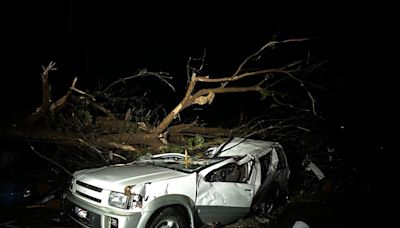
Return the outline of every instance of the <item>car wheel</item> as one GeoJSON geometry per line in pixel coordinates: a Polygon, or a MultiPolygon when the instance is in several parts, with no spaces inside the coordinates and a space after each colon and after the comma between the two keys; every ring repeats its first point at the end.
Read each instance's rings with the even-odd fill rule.
{"type": "Polygon", "coordinates": [[[150,224],[149,228],[183,228],[190,227],[190,226],[184,216],[179,211],[174,209],[175,208],[166,208],[159,213],[150,224]]]}

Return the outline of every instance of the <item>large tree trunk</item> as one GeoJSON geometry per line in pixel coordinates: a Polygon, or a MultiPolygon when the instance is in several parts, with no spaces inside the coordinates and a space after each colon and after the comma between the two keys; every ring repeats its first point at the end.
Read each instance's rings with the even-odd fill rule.
{"type": "MultiPolygon", "coordinates": [[[[243,61],[233,75],[222,77],[198,76],[193,71],[186,91],[181,101],[155,126],[143,123],[132,123],[129,119],[119,120],[107,109],[91,95],[76,88],[76,77],[66,95],[52,104],[51,100],[50,87],[48,78],[50,71],[55,70],[53,61],[46,67],[41,75],[42,83],[42,102],[39,108],[24,121],[25,126],[38,126],[37,124],[62,111],[71,96],[79,96],[74,100],[83,101],[90,104],[97,111],[97,117],[89,113],[91,120],[84,123],[75,116],[75,123],[83,125],[87,124],[92,125],[89,130],[80,130],[75,125],[71,125],[68,131],[61,132],[47,129],[31,129],[27,131],[15,129],[18,136],[27,137],[31,139],[51,141],[58,143],[75,144],[79,146],[83,144],[106,150],[115,148],[133,152],[137,150],[137,146],[148,146],[158,151],[167,145],[168,141],[181,143],[185,141],[185,137],[199,134],[210,137],[223,136],[231,136],[234,132],[228,129],[199,127],[192,124],[170,126],[181,112],[192,105],[211,105],[217,94],[229,93],[259,92],[263,98],[270,96],[280,104],[276,95],[284,96],[284,94],[274,91],[274,86],[287,79],[291,79],[306,91],[312,103],[313,111],[315,101],[307,89],[303,81],[295,77],[294,73],[300,69],[303,62],[299,61],[275,69],[260,69],[252,71],[246,71],[242,68],[250,61],[259,58],[263,50],[283,43],[303,41],[303,39],[278,42],[274,41],[268,43],[243,61]],[[244,86],[241,82],[247,78],[251,78],[252,84],[244,86]],[[197,83],[202,83],[202,89],[196,90],[197,83]],[[232,82],[236,82],[236,86],[230,86],[232,82]],[[101,117],[106,114],[107,118],[101,117]]],[[[106,92],[115,84],[147,74],[165,80],[162,74],[144,71],[136,75],[114,82],[103,91],[103,95],[108,96],[106,92]]],[[[71,124],[67,119],[66,124],[71,124]]],[[[72,112],[73,118],[76,113],[72,112]]]]}

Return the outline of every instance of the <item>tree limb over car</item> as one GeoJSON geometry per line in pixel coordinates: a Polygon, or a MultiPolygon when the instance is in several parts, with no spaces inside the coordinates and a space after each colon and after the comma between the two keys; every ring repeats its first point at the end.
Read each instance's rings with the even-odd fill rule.
{"type": "MultiPolygon", "coordinates": [[[[51,61],[48,66],[44,67],[41,75],[43,96],[42,103],[38,109],[23,121],[24,126],[45,126],[47,134],[37,135],[38,131],[28,127],[21,131],[24,137],[33,138],[42,138],[59,144],[59,133],[64,132],[72,138],[69,143],[82,147],[82,143],[77,139],[85,139],[85,142],[102,151],[115,150],[122,150],[128,152],[136,152],[140,150],[138,145],[150,147],[159,151],[166,149],[171,142],[185,142],[184,135],[178,136],[182,132],[175,130],[188,125],[180,119],[180,113],[193,105],[212,105],[213,101],[221,94],[255,92],[259,93],[262,99],[270,98],[271,106],[282,106],[317,115],[316,108],[316,98],[311,92],[311,88],[321,88],[304,78],[321,66],[321,62],[315,63],[309,59],[296,60],[270,68],[262,61],[265,55],[266,50],[278,50],[286,45],[307,42],[308,38],[268,42],[244,60],[230,76],[201,76],[205,55],[203,57],[201,66],[197,68],[191,67],[189,61],[187,67],[188,73],[191,77],[182,100],[168,113],[162,106],[146,108],[146,92],[141,96],[133,96],[119,97],[114,88],[130,80],[152,77],[159,79],[174,91],[176,90],[169,81],[170,77],[166,72],[151,72],[143,69],[134,75],[114,81],[104,89],[90,92],[83,91],[76,86],[77,79],[75,78],[68,92],[56,102],[52,102],[48,78],[51,71],[55,70],[55,63],[51,61]]],[[[251,126],[244,124],[231,129],[225,129],[221,126],[209,128],[210,132],[203,126],[196,126],[196,122],[191,123],[191,127],[185,130],[185,136],[205,133],[219,137],[223,137],[251,135],[268,132],[269,134],[287,128],[281,128],[283,120],[269,122],[268,126],[263,125],[260,121],[251,126]],[[254,129],[252,134],[246,126],[254,129]]],[[[289,125],[296,129],[304,129],[308,127],[290,123],[289,125]]]]}

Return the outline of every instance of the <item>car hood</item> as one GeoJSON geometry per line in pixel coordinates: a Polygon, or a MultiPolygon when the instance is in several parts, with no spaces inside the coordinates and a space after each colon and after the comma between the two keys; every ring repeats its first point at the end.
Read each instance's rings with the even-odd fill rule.
{"type": "Polygon", "coordinates": [[[117,190],[121,191],[125,186],[132,185],[149,182],[149,183],[162,180],[179,177],[187,175],[187,174],[166,168],[142,165],[132,164],[125,164],[123,165],[116,165],[90,169],[81,170],[74,173],[74,179],[99,188],[111,190],[117,190]]]}

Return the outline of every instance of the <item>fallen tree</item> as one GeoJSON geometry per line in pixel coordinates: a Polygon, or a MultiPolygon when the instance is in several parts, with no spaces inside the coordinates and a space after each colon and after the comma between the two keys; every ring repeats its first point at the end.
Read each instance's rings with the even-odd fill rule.
{"type": "Polygon", "coordinates": [[[316,100],[312,94],[310,88],[318,88],[318,86],[304,79],[321,66],[321,62],[315,63],[308,58],[294,61],[270,69],[262,65],[257,65],[263,57],[266,50],[275,49],[290,44],[294,44],[308,41],[308,39],[291,39],[293,40],[275,41],[269,42],[244,60],[231,75],[223,76],[201,75],[204,59],[204,55],[199,68],[192,67],[190,60],[187,66],[188,82],[186,91],[181,101],[168,113],[160,106],[150,108],[146,106],[146,92],[141,96],[133,96],[119,97],[113,88],[130,80],[154,77],[160,80],[174,90],[173,86],[167,81],[172,78],[164,72],[150,72],[146,70],[141,70],[136,74],[113,82],[103,90],[87,92],[77,88],[77,78],[74,79],[71,86],[64,96],[52,103],[48,77],[52,71],[56,70],[54,62],[50,62],[48,66],[44,67],[41,75],[42,87],[42,104],[15,129],[13,134],[32,141],[44,141],[61,144],[90,148],[106,154],[110,151],[117,150],[127,152],[135,152],[150,151],[154,153],[171,149],[177,146],[181,148],[187,146],[193,147],[209,146],[204,139],[215,139],[234,136],[250,137],[270,135],[287,136],[294,135],[298,131],[308,132],[304,116],[317,115],[315,104],[316,100]],[[279,118],[273,118],[268,112],[276,112],[272,110],[266,110],[266,115],[262,116],[228,129],[222,126],[201,126],[195,121],[186,123],[180,119],[180,113],[192,106],[211,105],[218,94],[255,92],[260,94],[260,99],[268,99],[272,107],[282,107],[288,109],[295,110],[296,116],[290,117],[283,115],[279,118]],[[196,137],[202,139],[195,143],[192,139],[196,137]],[[292,91],[283,91],[288,88],[292,91]],[[251,64],[258,67],[250,67],[251,64]],[[121,103],[130,105],[119,105],[121,103]]]}

